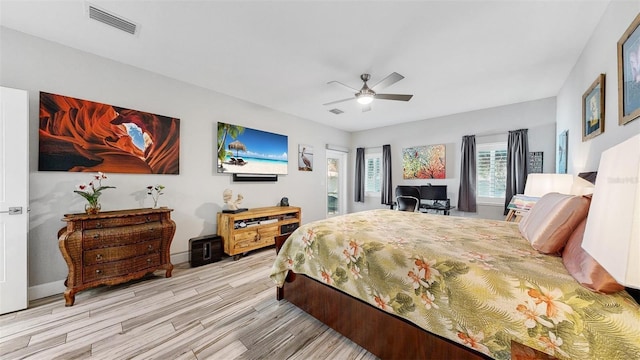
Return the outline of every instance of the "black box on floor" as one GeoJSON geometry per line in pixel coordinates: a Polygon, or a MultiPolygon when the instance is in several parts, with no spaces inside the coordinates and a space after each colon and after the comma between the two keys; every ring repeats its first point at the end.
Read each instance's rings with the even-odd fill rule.
{"type": "Polygon", "coordinates": [[[194,238],[189,240],[189,260],[191,267],[196,267],[212,263],[221,260],[223,254],[222,243],[222,238],[217,235],[208,235],[194,238]]]}

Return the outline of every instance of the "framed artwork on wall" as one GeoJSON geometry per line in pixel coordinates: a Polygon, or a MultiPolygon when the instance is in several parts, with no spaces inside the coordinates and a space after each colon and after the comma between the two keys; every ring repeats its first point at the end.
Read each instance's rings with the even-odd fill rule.
{"type": "Polygon", "coordinates": [[[255,175],[286,175],[288,171],[288,136],[228,123],[218,122],[217,129],[216,157],[217,161],[216,168],[218,173],[234,174],[234,181],[277,181],[277,177],[255,175]]]}
{"type": "Polygon", "coordinates": [[[529,172],[527,173],[543,173],[543,152],[530,152],[529,155],[529,172]]]}
{"type": "Polygon", "coordinates": [[[600,74],[583,95],[582,98],[582,142],[604,133],[605,117],[605,74],[600,74]]]}
{"type": "Polygon", "coordinates": [[[155,174],[179,174],[180,119],[150,113],[51,93],[40,92],[39,125],[39,171],[97,172],[155,174]]]}
{"type": "Polygon", "coordinates": [[[309,145],[299,144],[298,155],[298,171],[313,171],[313,147],[309,145]]]}
{"type": "Polygon", "coordinates": [[[568,151],[567,147],[568,143],[568,130],[564,130],[566,131],[561,132],[558,138],[558,144],[557,142],[558,150],[557,159],[556,172],[560,174],[567,174],[567,161],[568,151]]]}
{"type": "Polygon", "coordinates": [[[403,179],[442,179],[446,178],[445,157],[445,144],[433,145],[405,148],[402,149],[403,164],[403,179]]]}
{"type": "Polygon", "coordinates": [[[619,125],[623,125],[639,117],[640,117],[640,14],[638,14],[629,27],[622,36],[617,44],[618,80],[619,125]]]}

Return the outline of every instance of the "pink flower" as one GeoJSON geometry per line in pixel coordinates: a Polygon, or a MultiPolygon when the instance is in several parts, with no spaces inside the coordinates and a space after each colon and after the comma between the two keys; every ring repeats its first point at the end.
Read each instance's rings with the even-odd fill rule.
{"type": "Polygon", "coordinates": [[[361,279],[362,277],[361,273],[360,275],[360,270],[358,266],[354,264],[350,269],[352,274],[355,280],[356,279],[361,279]]]}
{"type": "Polygon", "coordinates": [[[412,283],[414,289],[418,289],[420,286],[429,287],[429,284],[425,283],[420,277],[420,270],[415,268],[414,269],[409,271],[407,275],[412,283]]]}
{"type": "Polygon", "coordinates": [[[345,259],[347,264],[352,263],[354,263],[358,260],[350,253],[348,248],[345,248],[343,251],[343,255],[345,259]]]}
{"type": "Polygon", "coordinates": [[[435,297],[434,295],[427,291],[426,293],[421,294],[421,300],[425,306],[426,309],[431,309],[432,307],[436,309],[440,308],[439,307],[435,302],[434,304],[435,297]]]}
{"type": "Polygon", "coordinates": [[[544,307],[541,306],[527,300],[526,299],[525,304],[521,304],[517,305],[516,310],[520,312],[525,319],[524,323],[526,328],[534,328],[538,322],[539,323],[547,328],[553,327],[553,324],[548,321],[544,320],[541,316],[544,311],[544,307]]]}
{"type": "Polygon", "coordinates": [[[545,315],[556,324],[557,324],[567,319],[566,316],[567,313],[573,313],[573,309],[568,305],[562,302],[560,299],[563,295],[560,289],[549,290],[541,288],[540,291],[530,288],[527,294],[532,298],[536,305],[541,304],[545,305],[546,307],[545,315]]]}
{"type": "Polygon", "coordinates": [[[427,260],[418,258],[414,262],[418,270],[418,275],[423,279],[429,284],[431,284],[435,281],[435,277],[441,275],[438,270],[433,267],[436,263],[435,260],[427,260]]]}
{"type": "Polygon", "coordinates": [[[362,251],[363,253],[362,245],[362,241],[350,240],[349,242],[349,246],[351,254],[357,259],[361,256],[362,251]]]}
{"type": "Polygon", "coordinates": [[[474,332],[468,330],[466,333],[461,331],[458,332],[458,336],[462,343],[483,353],[488,354],[490,349],[486,346],[481,343],[484,339],[484,333],[481,331],[477,333],[472,333],[474,332]]]}
{"type": "Polygon", "coordinates": [[[374,296],[374,300],[377,306],[382,309],[388,311],[392,310],[393,309],[389,306],[390,298],[387,296],[381,295],[377,293],[374,296]]]}
{"type": "Polygon", "coordinates": [[[551,355],[555,355],[556,352],[560,354],[565,357],[568,357],[568,354],[560,349],[563,344],[562,338],[558,337],[550,331],[548,333],[549,337],[543,336],[539,337],[538,341],[551,355]]]}
{"type": "Polygon", "coordinates": [[[333,284],[333,280],[331,276],[332,274],[333,273],[329,270],[322,267],[321,270],[321,276],[323,281],[328,284],[331,285],[333,284]]]}

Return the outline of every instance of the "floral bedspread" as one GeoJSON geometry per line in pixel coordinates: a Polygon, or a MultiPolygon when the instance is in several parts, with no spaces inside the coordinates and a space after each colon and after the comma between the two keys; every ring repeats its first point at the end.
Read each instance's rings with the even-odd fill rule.
{"type": "Polygon", "coordinates": [[[391,313],[404,318],[431,332],[465,345],[496,359],[509,359],[511,339],[562,359],[640,359],[640,306],[625,292],[612,295],[597,294],[579,285],[565,269],[560,257],[538,254],[520,234],[516,224],[508,222],[386,210],[369,210],[302,225],[286,241],[274,263],[270,276],[278,286],[282,286],[288,270],[307,275],[391,313]]]}

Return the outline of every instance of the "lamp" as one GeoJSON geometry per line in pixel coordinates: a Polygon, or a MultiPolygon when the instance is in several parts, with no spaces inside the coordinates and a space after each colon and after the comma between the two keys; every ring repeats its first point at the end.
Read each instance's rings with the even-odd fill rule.
{"type": "Polygon", "coordinates": [[[639,134],[607,150],[602,153],[598,170],[597,179],[584,234],[582,246],[607,272],[621,284],[631,288],[640,289],[640,134],[639,134]]]}
{"type": "Polygon", "coordinates": [[[574,180],[574,176],[570,174],[560,174],[550,173],[540,174],[537,173],[533,174],[528,174],[527,181],[525,186],[524,195],[534,197],[541,197],[547,193],[556,192],[564,194],[570,194],[574,180]]]}
{"type": "Polygon", "coordinates": [[[374,94],[368,93],[362,93],[357,96],[357,102],[363,105],[366,105],[371,103],[372,102],[374,98],[374,94]]]}

